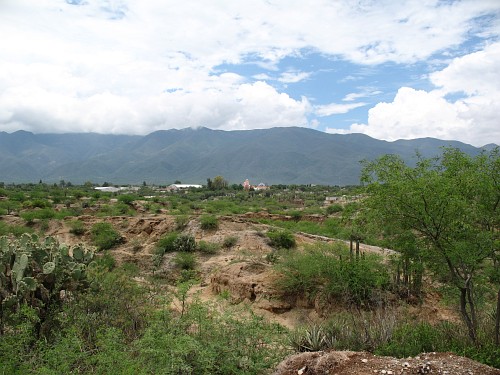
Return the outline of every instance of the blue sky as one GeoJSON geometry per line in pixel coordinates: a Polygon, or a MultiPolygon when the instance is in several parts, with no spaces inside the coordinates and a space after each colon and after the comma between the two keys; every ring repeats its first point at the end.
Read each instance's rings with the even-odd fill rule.
{"type": "Polygon", "coordinates": [[[213,129],[242,130],[283,126],[300,126],[331,133],[363,133],[379,139],[390,140],[429,137],[458,140],[479,146],[489,143],[500,143],[500,0],[425,1],[363,0],[260,1],[224,0],[197,1],[149,0],[1,0],[0,6],[0,131],[10,132],[22,129],[38,133],[59,132],[92,132],[122,134],[145,134],[162,129],[206,126],[213,129]]]}

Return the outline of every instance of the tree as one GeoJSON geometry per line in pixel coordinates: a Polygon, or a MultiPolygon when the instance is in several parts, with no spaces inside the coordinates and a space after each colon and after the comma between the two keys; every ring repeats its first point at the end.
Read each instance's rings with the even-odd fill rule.
{"type": "Polygon", "coordinates": [[[222,190],[227,188],[228,187],[228,183],[221,175],[214,177],[214,178],[211,185],[213,190],[222,190]]]}
{"type": "Polygon", "coordinates": [[[371,196],[367,201],[368,206],[376,212],[387,233],[401,252],[403,261],[409,266],[415,265],[418,270],[424,264],[444,281],[455,287],[458,292],[461,315],[467,327],[471,340],[477,343],[477,303],[474,285],[478,281],[482,266],[497,255],[500,250],[494,245],[500,229],[498,215],[500,196],[500,161],[498,149],[473,158],[456,149],[444,149],[442,156],[431,159],[425,159],[419,156],[415,167],[408,166],[398,156],[386,155],[373,162],[364,162],[362,181],[368,183],[371,196]]]}

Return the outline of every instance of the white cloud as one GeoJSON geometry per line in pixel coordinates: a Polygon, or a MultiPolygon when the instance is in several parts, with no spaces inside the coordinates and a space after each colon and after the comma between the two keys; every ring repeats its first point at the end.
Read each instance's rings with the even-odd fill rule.
{"type": "MultiPolygon", "coordinates": [[[[392,103],[379,103],[369,111],[368,124],[355,124],[351,125],[350,131],[339,131],[343,133],[352,132],[363,133],[379,139],[383,139],[391,141],[401,138],[418,138],[430,136],[443,139],[458,139],[449,135],[449,128],[456,129],[457,135],[463,133],[469,125],[467,121],[458,118],[455,106],[449,103],[443,98],[435,94],[403,87],[398,92],[392,103]]],[[[340,132],[329,128],[327,132],[340,132]]]]}
{"type": "Polygon", "coordinates": [[[491,143],[500,143],[499,115],[500,111],[500,72],[497,67],[500,66],[500,42],[488,46],[483,50],[453,60],[445,69],[431,74],[430,79],[438,88],[429,92],[406,87],[400,88],[392,103],[380,103],[369,110],[368,124],[352,124],[349,130],[328,128],[327,132],[340,133],[361,132],[376,138],[388,140],[428,137],[459,140],[479,146],[491,143]],[[446,99],[448,94],[460,93],[465,96],[454,101],[446,99]]]}
{"type": "Polygon", "coordinates": [[[363,91],[356,93],[350,93],[345,96],[342,100],[343,101],[353,101],[358,99],[372,96],[377,95],[382,93],[382,91],[369,89],[364,89],[363,91]]]}
{"type": "Polygon", "coordinates": [[[332,103],[327,105],[319,105],[314,107],[314,113],[320,117],[324,117],[333,115],[338,114],[344,114],[352,110],[366,105],[366,103],[360,102],[359,103],[343,104],[332,103]]]}
{"type": "MultiPolygon", "coordinates": [[[[297,56],[303,48],[361,64],[375,64],[384,62],[413,63],[452,46],[457,47],[467,38],[478,16],[500,9],[496,0],[441,2],[437,0],[421,1],[342,2],[325,0],[300,1],[205,2],[164,0],[87,0],[83,1],[41,0],[5,0],[0,2],[0,37],[0,129],[9,131],[23,128],[37,132],[58,131],[84,131],[145,133],[161,128],[201,125],[227,129],[241,129],[287,125],[312,126],[305,117],[313,111],[307,99],[296,100],[263,82],[250,83],[236,73],[214,74],[214,68],[223,63],[238,64],[252,58],[257,63],[272,67],[285,56],[297,56]]],[[[363,103],[320,105],[314,109],[318,116],[345,113],[363,103]]],[[[494,116],[484,110],[486,96],[477,96],[464,103],[470,114],[477,113],[485,117],[494,116]]],[[[289,71],[280,76],[281,82],[292,83],[307,79],[310,73],[289,71]]],[[[431,79],[445,90],[451,89],[452,81],[444,71],[431,79]]],[[[499,34],[498,23],[481,29],[481,33],[499,34]]]]}
{"type": "Polygon", "coordinates": [[[281,76],[277,80],[283,83],[296,83],[305,80],[310,77],[311,73],[309,72],[285,72],[281,74],[281,76]]]}

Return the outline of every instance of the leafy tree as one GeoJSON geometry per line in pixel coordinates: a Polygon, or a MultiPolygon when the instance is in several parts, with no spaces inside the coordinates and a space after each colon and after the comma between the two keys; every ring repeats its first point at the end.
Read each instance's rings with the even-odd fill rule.
{"type": "Polygon", "coordinates": [[[477,300],[474,286],[479,280],[480,272],[485,263],[500,252],[494,241],[499,232],[500,170],[500,158],[498,148],[488,154],[484,153],[476,157],[471,157],[456,149],[444,149],[442,156],[430,159],[425,159],[419,156],[415,167],[408,166],[398,156],[386,155],[373,162],[364,162],[362,181],[369,183],[369,191],[371,195],[367,202],[385,227],[386,234],[392,237],[404,261],[419,266],[424,262],[436,274],[453,286],[458,291],[461,315],[468,329],[469,337],[476,343],[478,322],[477,311],[477,300]]]}
{"type": "Polygon", "coordinates": [[[222,190],[227,188],[228,187],[228,183],[221,175],[214,177],[214,178],[211,185],[213,190],[222,190]]]}

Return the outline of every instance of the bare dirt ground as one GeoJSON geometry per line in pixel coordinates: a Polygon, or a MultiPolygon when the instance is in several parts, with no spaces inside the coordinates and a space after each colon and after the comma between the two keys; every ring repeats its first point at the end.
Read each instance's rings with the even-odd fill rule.
{"type": "Polygon", "coordinates": [[[391,357],[379,357],[366,352],[332,351],[330,352],[317,352],[296,354],[289,357],[279,365],[273,375],[321,375],[325,374],[346,375],[366,375],[370,374],[381,375],[445,374],[452,375],[500,375],[500,370],[483,365],[472,360],[449,353],[424,353],[412,358],[398,359],[391,357]]]}
{"type": "MultiPolygon", "coordinates": [[[[212,301],[222,294],[230,304],[246,304],[257,314],[291,329],[301,325],[322,320],[322,309],[312,301],[297,299],[291,300],[283,297],[273,286],[276,275],[266,257],[274,251],[268,244],[264,233],[270,228],[255,221],[255,215],[238,215],[219,218],[219,229],[210,231],[202,230],[197,218],[193,217],[182,232],[192,234],[196,239],[221,244],[227,236],[237,237],[237,244],[230,248],[222,248],[218,253],[211,255],[197,254],[200,283],[191,288],[190,293],[203,301],[212,301]]],[[[471,360],[446,353],[430,353],[407,359],[398,359],[374,356],[368,353],[332,352],[303,353],[291,356],[279,365],[274,375],[295,374],[335,374],[339,375],[392,374],[414,374],[485,375],[500,374],[500,370],[489,368],[471,360]]],[[[130,262],[136,264],[142,272],[139,278],[143,283],[152,272],[152,254],[156,243],[161,236],[175,229],[174,217],[161,214],[155,215],[142,214],[132,217],[112,217],[100,218],[88,215],[77,218],[84,223],[87,233],[82,236],[72,235],[68,223],[75,218],[59,221],[51,221],[45,234],[55,236],[63,244],[90,243],[89,230],[94,223],[101,221],[110,222],[122,235],[122,244],[110,251],[118,263],[130,262]]],[[[457,315],[453,310],[438,304],[439,296],[434,293],[421,306],[409,308],[410,314],[432,321],[456,319],[457,315]]],[[[296,240],[299,246],[317,241],[333,241],[327,238],[305,234],[296,234],[296,240]]],[[[167,254],[158,272],[167,276],[174,271],[172,256],[167,254]]],[[[362,244],[361,250],[388,255],[392,251],[362,244]]],[[[22,224],[21,218],[4,216],[3,219],[12,224],[22,224]]]]}

